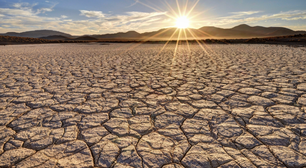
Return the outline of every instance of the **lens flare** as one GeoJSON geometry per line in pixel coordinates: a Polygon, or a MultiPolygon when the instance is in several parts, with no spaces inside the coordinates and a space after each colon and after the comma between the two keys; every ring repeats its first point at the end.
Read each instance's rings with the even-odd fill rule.
{"type": "Polygon", "coordinates": [[[182,48],[182,44],[186,43],[188,51],[188,55],[191,59],[192,55],[189,40],[195,40],[201,48],[203,50],[204,54],[208,56],[211,60],[213,64],[215,64],[217,69],[219,69],[218,61],[217,63],[216,59],[220,59],[220,57],[213,52],[208,45],[207,46],[200,36],[203,35],[213,38],[215,37],[210,34],[199,29],[196,30],[192,28],[194,23],[196,23],[195,18],[205,12],[205,11],[194,14],[193,12],[200,0],[195,0],[194,4],[192,5],[189,4],[189,0],[182,0],[182,2],[186,1],[186,5],[180,5],[179,0],[175,0],[176,2],[177,10],[173,9],[173,4],[169,4],[167,0],[161,0],[168,8],[168,12],[161,10],[158,6],[152,5],[147,4],[139,0],[135,0],[135,2],[152,9],[158,12],[164,12],[166,16],[173,20],[175,25],[171,26],[170,25],[170,29],[166,29],[148,38],[141,40],[141,42],[128,49],[132,49],[141,44],[167,32],[168,31],[173,30],[172,27],[176,27],[172,34],[170,38],[166,41],[164,45],[157,55],[160,55],[161,53],[170,42],[171,41],[176,41],[175,48],[173,52],[173,57],[171,65],[170,76],[172,75],[172,69],[173,69],[179,48],[182,48]]]}
{"type": "Polygon", "coordinates": [[[185,29],[189,27],[190,23],[189,19],[185,16],[184,16],[177,18],[176,23],[176,27],[181,29],[185,29]]]}

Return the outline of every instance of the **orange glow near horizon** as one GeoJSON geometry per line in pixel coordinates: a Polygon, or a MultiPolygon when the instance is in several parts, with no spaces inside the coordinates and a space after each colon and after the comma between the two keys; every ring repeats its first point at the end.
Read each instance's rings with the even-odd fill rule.
{"type": "MultiPolygon", "coordinates": [[[[185,41],[187,46],[188,52],[189,57],[192,57],[190,47],[188,40],[195,40],[197,43],[201,48],[206,55],[211,59],[212,63],[216,65],[216,68],[218,68],[218,63],[214,60],[218,58],[204,42],[191,28],[191,23],[194,23],[193,19],[200,14],[192,15],[192,13],[199,1],[200,0],[197,0],[189,9],[189,0],[186,0],[186,4],[184,4],[181,9],[181,6],[178,0],[176,0],[177,10],[173,9],[171,5],[165,0],[166,1],[164,1],[169,10],[171,14],[167,13],[165,13],[166,16],[174,20],[173,25],[176,29],[159,52],[158,55],[163,51],[170,41],[172,41],[174,37],[178,34],[176,38],[176,43],[175,48],[173,52],[173,56],[172,61],[170,74],[168,75],[172,75],[172,71],[177,55],[180,46],[180,42],[185,41]]],[[[141,4],[154,10],[157,12],[163,12],[156,7],[153,7],[138,0],[134,0],[141,4]]],[[[205,34],[211,37],[214,37],[203,31],[200,31],[200,34],[205,34]]],[[[141,44],[149,40],[144,40],[139,43],[141,44]]],[[[160,35],[166,32],[164,31],[159,33],[159,36],[160,35]]],[[[152,38],[154,37],[153,35],[152,38]]]]}

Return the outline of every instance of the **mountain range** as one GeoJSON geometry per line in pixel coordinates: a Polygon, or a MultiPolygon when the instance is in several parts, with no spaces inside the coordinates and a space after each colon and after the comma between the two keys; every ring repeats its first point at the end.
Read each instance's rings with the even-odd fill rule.
{"type": "Polygon", "coordinates": [[[18,33],[14,32],[8,32],[4,34],[0,34],[1,35],[9,36],[22,37],[39,38],[49,36],[62,36],[70,38],[73,37],[69,34],[57,31],[49,30],[33,30],[35,31],[30,31],[18,33]]]}
{"type": "MultiPolygon", "coordinates": [[[[283,27],[268,27],[256,26],[252,27],[246,24],[242,24],[228,29],[208,26],[202,27],[198,29],[192,29],[181,31],[181,37],[191,39],[197,38],[204,39],[239,38],[246,38],[267,37],[282,36],[300,34],[306,34],[306,31],[294,31],[290,29],[283,27]]],[[[0,35],[7,36],[26,37],[47,39],[50,40],[106,40],[119,39],[138,40],[142,39],[153,40],[168,40],[171,36],[175,40],[179,35],[180,31],[176,31],[176,28],[167,28],[156,31],[143,33],[139,33],[135,31],[130,31],[123,33],[123,32],[111,34],[93,35],[75,36],[65,33],[57,31],[49,30],[39,30],[23,32],[22,33],[10,32],[0,35]]]]}

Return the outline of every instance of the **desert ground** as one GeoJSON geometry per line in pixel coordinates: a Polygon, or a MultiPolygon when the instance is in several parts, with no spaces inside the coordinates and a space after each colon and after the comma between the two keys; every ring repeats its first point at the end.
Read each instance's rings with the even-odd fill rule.
{"type": "Polygon", "coordinates": [[[283,45],[245,44],[226,45],[218,44],[208,45],[202,48],[198,45],[180,45],[174,57],[175,45],[170,43],[161,53],[163,45],[155,44],[111,44],[107,45],[93,44],[43,44],[39,45],[22,45],[0,46],[0,167],[83,167],[150,168],[161,167],[166,168],[255,167],[306,167],[306,47],[291,47],[283,45]]]}

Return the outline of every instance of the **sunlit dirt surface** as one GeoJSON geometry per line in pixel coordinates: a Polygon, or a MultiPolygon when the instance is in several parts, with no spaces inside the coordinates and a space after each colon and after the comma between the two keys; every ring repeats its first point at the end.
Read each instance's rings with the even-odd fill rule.
{"type": "Polygon", "coordinates": [[[278,45],[212,45],[204,46],[205,52],[199,45],[179,45],[175,55],[175,45],[169,45],[161,52],[163,44],[112,44],[108,45],[92,44],[67,44],[63,45],[52,44],[48,45],[28,45],[0,46],[0,167],[113,167],[117,168],[130,167],[198,168],[209,167],[306,167],[306,48],[296,48],[278,45]]]}

